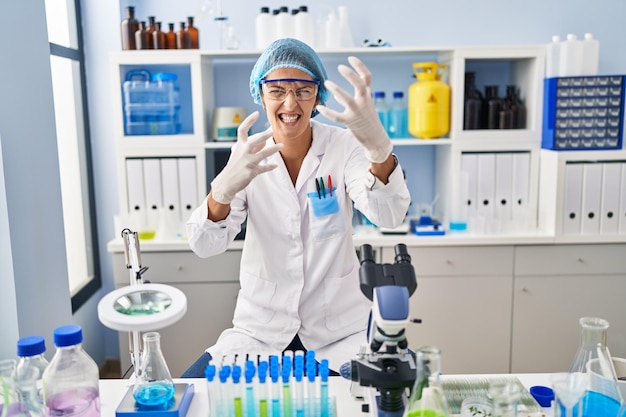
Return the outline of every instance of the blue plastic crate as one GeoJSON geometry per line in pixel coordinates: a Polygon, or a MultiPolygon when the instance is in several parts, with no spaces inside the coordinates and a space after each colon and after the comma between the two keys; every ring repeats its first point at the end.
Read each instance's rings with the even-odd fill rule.
{"type": "Polygon", "coordinates": [[[542,136],[542,148],[554,150],[606,150],[622,148],[625,84],[623,75],[601,75],[597,76],[561,77],[545,78],[544,85],[543,123],[542,136]]]}

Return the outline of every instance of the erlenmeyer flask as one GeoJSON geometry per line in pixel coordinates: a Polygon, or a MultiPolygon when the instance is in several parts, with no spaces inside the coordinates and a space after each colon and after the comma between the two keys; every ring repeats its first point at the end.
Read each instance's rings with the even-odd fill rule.
{"type": "Polygon", "coordinates": [[[136,378],[133,391],[133,396],[137,403],[143,406],[157,407],[160,406],[167,406],[174,396],[175,389],[173,381],[160,347],[160,334],[157,332],[148,332],[143,335],[143,343],[144,349],[140,361],[140,365],[136,373],[136,378]]]}
{"type": "Polygon", "coordinates": [[[417,368],[417,374],[415,383],[408,403],[404,413],[404,417],[450,417],[448,404],[446,399],[439,379],[440,373],[441,351],[435,347],[426,346],[417,350],[416,354],[417,368]]]}
{"type": "Polygon", "coordinates": [[[569,370],[570,373],[582,373],[586,380],[586,389],[582,399],[583,417],[591,417],[616,416],[622,402],[622,398],[617,386],[617,380],[611,357],[606,342],[607,330],[609,326],[608,321],[600,318],[584,317],[579,320],[581,327],[581,337],[579,347],[569,370]]]}

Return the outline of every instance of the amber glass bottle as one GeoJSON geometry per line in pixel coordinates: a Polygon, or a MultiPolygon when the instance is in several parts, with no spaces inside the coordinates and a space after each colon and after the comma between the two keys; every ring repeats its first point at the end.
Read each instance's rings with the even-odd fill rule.
{"type": "Polygon", "coordinates": [[[189,33],[186,29],[186,25],[185,22],[180,22],[180,29],[177,33],[177,45],[178,49],[190,49],[190,38],[189,33]]]}
{"type": "Polygon", "coordinates": [[[135,36],[136,31],[139,29],[139,22],[135,18],[134,6],[130,6],[126,8],[126,17],[122,20],[121,25],[122,49],[125,50],[133,50],[137,49],[136,45],[135,36]]]}
{"type": "Polygon", "coordinates": [[[150,40],[151,38],[146,26],[146,21],[141,21],[139,25],[139,29],[135,33],[136,49],[149,49],[151,43],[150,40]]]}
{"type": "Polygon", "coordinates": [[[165,34],[162,30],[161,26],[161,22],[157,22],[155,30],[152,32],[152,36],[154,47],[154,49],[165,49],[165,34]]]}
{"type": "Polygon", "coordinates": [[[154,43],[153,32],[155,32],[157,27],[156,23],[155,16],[149,16],[148,19],[148,25],[146,29],[148,33],[148,47],[143,49],[155,49],[154,43]]]}
{"type": "Polygon", "coordinates": [[[168,49],[177,49],[177,38],[176,33],[174,30],[174,23],[169,23],[169,30],[165,35],[165,48],[168,49]]]}
{"type": "Polygon", "coordinates": [[[194,18],[191,16],[188,17],[187,27],[186,29],[189,34],[190,49],[199,49],[199,31],[194,25],[194,18]]]}

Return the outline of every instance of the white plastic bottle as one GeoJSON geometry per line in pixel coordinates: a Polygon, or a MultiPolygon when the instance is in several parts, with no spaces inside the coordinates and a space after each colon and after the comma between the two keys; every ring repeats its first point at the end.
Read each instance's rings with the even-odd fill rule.
{"type": "Polygon", "coordinates": [[[546,78],[550,78],[559,76],[560,52],[561,44],[561,40],[559,35],[553,35],[552,38],[552,42],[547,45],[546,66],[546,78]]]}
{"type": "Polygon", "coordinates": [[[280,12],[275,16],[276,30],[276,39],[289,38],[294,37],[294,26],[293,17],[289,12],[288,6],[280,6],[280,12]]]}
{"type": "Polygon", "coordinates": [[[381,91],[377,91],[373,93],[374,103],[378,115],[382,125],[386,132],[389,132],[389,120],[390,110],[389,106],[386,101],[385,96],[385,92],[381,91]]]}
{"type": "Polygon", "coordinates": [[[582,75],[597,75],[599,71],[599,40],[595,39],[594,38],[592,33],[585,33],[584,38],[582,42],[583,46],[583,50],[582,75]]]}
{"type": "Polygon", "coordinates": [[[567,40],[561,44],[560,55],[559,72],[560,76],[578,76],[582,75],[583,55],[583,45],[581,40],[578,40],[576,34],[567,34],[567,40]]]}
{"type": "Polygon", "coordinates": [[[390,138],[405,138],[409,137],[408,130],[408,112],[406,103],[404,99],[404,93],[401,91],[393,91],[393,98],[390,106],[388,134],[390,138]]]}
{"type": "Polygon", "coordinates": [[[56,352],[45,371],[43,377],[43,389],[47,416],[96,417],[100,416],[99,378],[99,370],[97,364],[82,348],[83,335],[81,326],[76,325],[67,325],[54,329],[54,343],[57,348],[56,352]]]}
{"type": "Polygon", "coordinates": [[[339,24],[339,35],[340,37],[339,46],[343,48],[347,48],[354,47],[354,44],[350,28],[348,17],[348,6],[338,6],[339,24]]]}
{"type": "Polygon", "coordinates": [[[331,12],[327,17],[325,21],[325,32],[326,48],[332,49],[340,47],[340,30],[337,18],[334,12],[331,12]]]}
{"type": "Polygon", "coordinates": [[[313,48],[315,47],[315,34],[314,27],[315,25],[313,16],[308,12],[308,7],[304,5],[299,7],[299,12],[295,15],[294,19],[295,33],[294,37],[304,42],[313,48]]]}
{"type": "Polygon", "coordinates": [[[255,19],[255,23],[256,49],[265,49],[274,39],[274,32],[273,17],[270,13],[269,7],[261,7],[260,12],[255,19]]]}

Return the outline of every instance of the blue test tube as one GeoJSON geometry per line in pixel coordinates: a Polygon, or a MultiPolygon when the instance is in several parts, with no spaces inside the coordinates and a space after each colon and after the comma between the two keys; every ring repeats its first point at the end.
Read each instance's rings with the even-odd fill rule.
{"type": "Polygon", "coordinates": [[[268,370],[269,365],[267,361],[260,361],[258,367],[258,379],[259,383],[258,385],[259,417],[268,417],[268,408],[267,404],[268,394],[266,381],[268,370]]]}
{"type": "Polygon", "coordinates": [[[257,417],[256,412],[256,401],[253,382],[254,377],[255,373],[255,366],[253,361],[248,360],[246,363],[245,376],[246,388],[246,403],[247,417],[257,417]]]}
{"type": "Polygon", "coordinates": [[[329,417],[329,399],[328,386],[329,368],[329,364],[327,359],[323,359],[320,363],[319,370],[321,380],[320,391],[320,417],[329,417]]]}
{"type": "Polygon", "coordinates": [[[278,358],[275,356],[270,356],[270,365],[269,369],[270,373],[270,377],[272,382],[272,417],[281,417],[280,402],[280,393],[279,378],[280,376],[278,358]]]}
{"type": "Polygon", "coordinates": [[[205,375],[207,382],[207,389],[209,405],[209,416],[212,417],[218,416],[217,405],[217,400],[218,394],[217,392],[218,386],[216,385],[217,381],[215,381],[216,371],[216,365],[209,364],[205,369],[205,375]]]}

